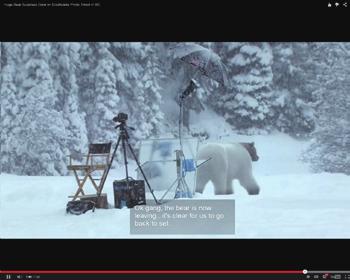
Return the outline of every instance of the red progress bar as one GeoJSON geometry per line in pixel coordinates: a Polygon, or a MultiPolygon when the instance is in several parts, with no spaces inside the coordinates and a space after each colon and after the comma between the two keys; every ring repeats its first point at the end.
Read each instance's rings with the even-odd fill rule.
{"type": "Polygon", "coordinates": [[[59,271],[51,270],[1,270],[0,274],[303,274],[303,271],[295,270],[250,270],[190,270],[100,270],[102,271],[94,270],[57,270],[59,271]]]}

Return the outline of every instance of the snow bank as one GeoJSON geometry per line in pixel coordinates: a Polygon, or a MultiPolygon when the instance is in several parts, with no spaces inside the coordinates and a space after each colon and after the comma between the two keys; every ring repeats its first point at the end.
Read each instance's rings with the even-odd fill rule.
{"type": "MultiPolygon", "coordinates": [[[[257,196],[249,196],[236,180],[234,183],[235,195],[214,196],[212,183],[208,184],[203,194],[196,194],[195,199],[236,199],[236,235],[228,236],[214,236],[210,235],[184,236],[187,238],[295,238],[350,238],[350,175],[325,173],[313,174],[309,171],[308,166],[298,161],[300,153],[307,144],[282,134],[269,135],[247,136],[229,134],[221,137],[220,141],[230,141],[237,142],[244,141],[255,142],[261,160],[253,163],[253,171],[256,178],[261,187],[261,193],[257,196]]],[[[76,189],[75,181],[73,176],[51,177],[33,177],[2,174],[0,178],[0,237],[5,238],[182,238],[183,236],[151,236],[129,235],[129,209],[97,209],[94,213],[90,212],[80,216],[65,214],[65,206],[68,200],[67,196],[73,194],[76,189]]],[[[106,182],[104,191],[107,192],[109,203],[113,203],[112,181],[125,177],[123,167],[119,166],[111,172],[106,182]]],[[[136,178],[135,169],[135,164],[130,162],[130,175],[136,178]]],[[[157,197],[161,197],[161,193],[156,193],[157,197]]],[[[92,192],[92,186],[88,186],[92,192]]]]}

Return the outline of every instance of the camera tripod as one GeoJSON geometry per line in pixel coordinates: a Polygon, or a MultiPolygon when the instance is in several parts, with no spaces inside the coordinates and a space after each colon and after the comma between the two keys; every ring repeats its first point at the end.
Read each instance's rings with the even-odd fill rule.
{"type": "MultiPolygon", "coordinates": [[[[119,129],[120,133],[108,167],[107,171],[102,179],[102,183],[98,193],[96,201],[100,198],[102,191],[103,187],[109,172],[120,143],[121,141],[122,146],[124,161],[125,170],[126,176],[126,180],[127,188],[129,187],[129,183],[128,164],[126,152],[127,147],[128,147],[133,157],[137,164],[138,168],[139,168],[146,183],[157,205],[159,203],[155,196],[153,192],[154,192],[150,185],[142,168],[133,149],[128,140],[129,139],[129,135],[127,129],[128,128],[132,130],[134,130],[134,128],[130,127],[127,126],[125,120],[124,120],[119,122],[121,123],[114,128],[119,129]]],[[[95,209],[95,205],[93,208],[93,213],[95,209]]]]}

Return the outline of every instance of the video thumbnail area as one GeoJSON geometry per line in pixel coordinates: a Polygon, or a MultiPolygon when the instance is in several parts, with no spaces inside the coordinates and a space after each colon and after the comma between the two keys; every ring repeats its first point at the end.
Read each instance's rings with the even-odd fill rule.
{"type": "Polygon", "coordinates": [[[350,94],[350,44],[341,42],[314,43],[292,42],[287,43],[249,42],[186,42],[179,43],[157,42],[68,42],[1,43],[1,121],[0,238],[11,238],[350,238],[350,232],[350,94]]]}

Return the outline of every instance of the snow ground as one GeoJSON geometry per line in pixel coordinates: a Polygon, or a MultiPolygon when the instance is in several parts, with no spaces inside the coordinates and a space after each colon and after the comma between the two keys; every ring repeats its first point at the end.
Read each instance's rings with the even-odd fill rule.
{"type": "MultiPolygon", "coordinates": [[[[76,190],[74,176],[52,177],[38,177],[18,176],[7,174],[0,174],[0,237],[5,238],[184,238],[339,238],[350,238],[350,177],[343,174],[332,174],[326,173],[314,174],[310,172],[307,166],[298,160],[300,153],[308,143],[295,140],[283,134],[248,136],[229,135],[220,140],[227,141],[254,141],[261,160],[253,163],[253,172],[261,188],[261,193],[257,196],[249,196],[243,188],[235,181],[235,195],[215,196],[213,192],[213,187],[210,182],[202,195],[196,194],[195,199],[207,199],[224,198],[236,200],[236,234],[231,236],[224,235],[220,236],[205,235],[187,236],[172,236],[166,235],[142,236],[129,234],[129,209],[101,209],[78,216],[65,214],[65,206],[69,196],[76,190]]],[[[112,180],[123,178],[124,170],[120,168],[116,170],[112,170],[105,185],[109,203],[113,203],[112,180]]],[[[135,165],[130,162],[130,170],[134,170],[135,165]]]]}

